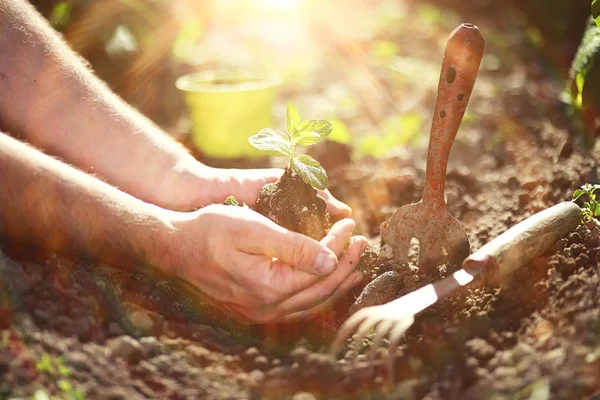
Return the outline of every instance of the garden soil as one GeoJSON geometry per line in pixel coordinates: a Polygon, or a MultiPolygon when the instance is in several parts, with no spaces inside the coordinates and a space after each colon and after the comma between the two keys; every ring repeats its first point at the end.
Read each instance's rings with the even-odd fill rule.
{"type": "MultiPolygon", "coordinates": [[[[582,226],[554,245],[552,249],[495,287],[467,287],[419,315],[402,343],[390,353],[385,346],[370,352],[371,336],[356,346],[348,344],[337,360],[327,355],[328,345],[366,284],[381,273],[395,274],[400,290],[377,297],[366,290],[361,301],[381,302],[423,285],[429,279],[412,266],[396,267],[378,246],[379,225],[399,206],[418,200],[422,192],[426,145],[384,158],[365,158],[336,167],[330,178],[332,192],[353,207],[358,232],[371,238],[369,277],[336,308],[314,320],[287,326],[242,326],[218,313],[178,283],[149,271],[134,273],[4,246],[0,261],[0,398],[28,398],[39,389],[63,399],[80,393],[89,399],[379,399],[530,399],[588,399],[600,391],[600,230],[594,222],[582,226]],[[394,370],[387,368],[393,358],[394,370]]],[[[464,225],[473,251],[518,222],[547,207],[570,198],[573,191],[584,183],[598,183],[598,151],[585,150],[559,96],[563,88],[523,42],[500,45],[489,44],[485,52],[501,62],[484,62],[468,110],[472,117],[463,123],[451,154],[446,192],[449,211],[464,225]]],[[[414,101],[432,113],[436,81],[432,87],[406,86],[415,96],[399,96],[398,103],[414,101]]],[[[422,40],[422,60],[439,71],[442,56],[434,39],[417,35],[414,40],[422,40]]],[[[383,85],[394,85],[384,72],[378,77],[383,85]]],[[[486,39],[492,29],[479,24],[486,39]]],[[[365,96],[364,103],[372,106],[375,102],[365,96]]],[[[322,80],[334,78],[330,69],[322,80]]],[[[440,277],[450,272],[440,268],[440,277]]]]}

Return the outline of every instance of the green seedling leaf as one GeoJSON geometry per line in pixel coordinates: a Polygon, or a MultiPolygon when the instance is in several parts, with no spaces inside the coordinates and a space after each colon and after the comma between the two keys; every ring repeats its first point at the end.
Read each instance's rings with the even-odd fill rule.
{"type": "Polygon", "coordinates": [[[298,111],[296,107],[290,102],[288,102],[286,112],[286,125],[289,136],[293,137],[296,131],[296,125],[300,123],[300,119],[298,111]]]}
{"type": "Polygon", "coordinates": [[[297,130],[292,136],[293,143],[294,143],[306,146],[314,144],[324,139],[331,134],[333,128],[331,122],[324,120],[311,120],[305,121],[297,125],[297,130]]]}
{"type": "Polygon", "coordinates": [[[224,203],[227,205],[234,206],[239,206],[239,203],[234,196],[228,196],[224,203]]]}
{"type": "Polygon", "coordinates": [[[58,388],[64,392],[71,392],[73,391],[73,387],[70,381],[66,380],[59,380],[57,383],[58,388]]]}
{"type": "Polygon", "coordinates": [[[249,143],[254,147],[265,152],[270,155],[275,156],[284,156],[291,157],[291,150],[289,141],[285,138],[285,134],[270,128],[266,128],[249,138],[249,143]]]}
{"type": "Polygon", "coordinates": [[[66,27],[70,19],[72,6],[70,1],[63,0],[58,3],[53,7],[52,12],[49,19],[53,27],[60,29],[66,27]]]}
{"type": "Polygon", "coordinates": [[[593,0],[591,4],[591,9],[592,15],[597,26],[600,27],[600,0],[593,0]]]}
{"type": "Polygon", "coordinates": [[[582,94],[587,74],[593,65],[600,52],[600,27],[590,18],[577,52],[572,63],[569,76],[571,81],[572,86],[574,82],[574,88],[571,92],[573,103],[578,108],[582,108],[582,94]]]}
{"type": "Polygon", "coordinates": [[[581,222],[585,223],[596,217],[600,217],[600,202],[596,198],[596,190],[600,189],[600,185],[596,184],[593,185],[589,184],[583,184],[579,189],[575,190],[572,197],[573,201],[575,201],[585,194],[587,197],[587,201],[585,201],[583,206],[581,210],[581,222]]]}
{"type": "Polygon", "coordinates": [[[593,216],[596,217],[600,217],[600,202],[595,202],[595,204],[593,210],[593,216]]]}
{"type": "Polygon", "coordinates": [[[328,177],[326,172],[318,161],[307,155],[301,155],[294,158],[292,162],[292,170],[302,178],[305,182],[318,189],[326,189],[328,182],[328,177]]]}
{"type": "Polygon", "coordinates": [[[42,354],[41,358],[36,365],[36,370],[39,372],[45,372],[50,374],[54,374],[55,370],[52,360],[52,359],[49,354],[45,353],[43,354],[42,354]]]}

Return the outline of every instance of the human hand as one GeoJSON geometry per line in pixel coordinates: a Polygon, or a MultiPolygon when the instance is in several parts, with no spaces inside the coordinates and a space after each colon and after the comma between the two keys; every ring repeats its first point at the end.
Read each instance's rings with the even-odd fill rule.
{"type": "MultiPolygon", "coordinates": [[[[254,205],[262,188],[265,184],[277,181],[283,173],[282,169],[275,168],[265,169],[223,169],[207,167],[193,159],[183,164],[172,175],[166,184],[156,188],[162,200],[158,205],[164,208],[181,211],[187,211],[217,203],[222,203],[228,196],[233,195],[240,203],[244,202],[250,206],[254,205]]],[[[334,220],[350,217],[352,212],[349,206],[338,200],[327,190],[318,190],[319,195],[324,198],[327,203],[327,209],[334,220]]]]}
{"type": "MultiPolygon", "coordinates": [[[[268,169],[219,169],[217,173],[222,174],[222,179],[215,180],[216,184],[214,193],[221,202],[230,195],[235,196],[239,203],[244,202],[251,206],[255,204],[260,193],[260,189],[267,183],[272,183],[278,180],[284,171],[278,168],[272,168],[268,169]]],[[[327,202],[327,210],[333,218],[335,220],[352,216],[352,212],[349,206],[338,200],[327,190],[318,190],[319,195],[327,202]]]]}
{"type": "Polygon", "coordinates": [[[289,231],[250,209],[220,205],[212,205],[191,213],[180,213],[172,222],[174,228],[164,240],[169,250],[163,261],[171,266],[174,273],[196,286],[220,309],[227,314],[247,323],[286,322],[309,318],[338,300],[363,279],[363,275],[354,269],[367,242],[364,237],[354,237],[345,253],[344,249],[350,238],[356,223],[350,219],[344,219],[336,223],[325,237],[319,242],[301,234],[289,231]]]}

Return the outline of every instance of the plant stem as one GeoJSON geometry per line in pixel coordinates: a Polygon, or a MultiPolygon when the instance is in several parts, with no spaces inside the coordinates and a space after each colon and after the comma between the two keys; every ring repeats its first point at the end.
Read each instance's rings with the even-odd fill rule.
{"type": "Polygon", "coordinates": [[[292,141],[290,148],[290,159],[289,166],[290,170],[292,169],[293,161],[295,155],[294,154],[294,149],[295,145],[292,141]]]}

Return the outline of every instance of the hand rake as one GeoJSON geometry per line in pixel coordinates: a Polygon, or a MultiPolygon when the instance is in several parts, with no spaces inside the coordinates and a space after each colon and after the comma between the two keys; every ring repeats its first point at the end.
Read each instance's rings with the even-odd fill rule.
{"type": "MultiPolygon", "coordinates": [[[[376,349],[385,337],[389,336],[389,349],[394,349],[407,329],[412,325],[416,314],[454,293],[460,288],[475,280],[488,282],[504,278],[545,252],[558,240],[576,228],[580,222],[580,207],[572,202],[563,202],[540,212],[517,224],[482,247],[463,262],[462,269],[450,276],[421,288],[386,304],[364,308],[355,313],[344,323],[331,347],[331,354],[337,354],[347,339],[355,332],[354,344],[360,344],[365,336],[372,328],[376,332],[372,349],[376,349]]],[[[390,354],[390,368],[393,364],[393,358],[390,354]]]]}

